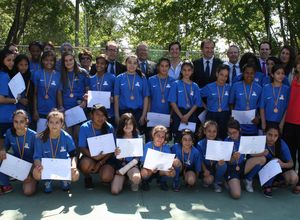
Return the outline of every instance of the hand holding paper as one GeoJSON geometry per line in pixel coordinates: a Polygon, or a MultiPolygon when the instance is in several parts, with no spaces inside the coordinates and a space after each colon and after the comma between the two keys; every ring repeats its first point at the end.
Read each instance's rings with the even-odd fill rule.
{"type": "Polygon", "coordinates": [[[112,153],[114,152],[116,147],[114,137],[112,133],[107,134],[94,137],[88,138],[87,139],[88,144],[91,156],[98,156],[101,151],[104,153],[102,154],[112,153]]]}
{"type": "Polygon", "coordinates": [[[282,172],[282,170],[280,164],[279,164],[277,159],[275,159],[270,161],[258,172],[261,185],[262,186],[269,180],[278,174],[282,172]]]}
{"type": "Polygon", "coordinates": [[[14,97],[17,98],[19,94],[21,94],[26,88],[24,80],[21,73],[20,72],[18,73],[9,81],[8,85],[14,97]]]}
{"type": "Polygon", "coordinates": [[[58,159],[46,158],[42,158],[42,168],[43,166],[41,178],[43,180],[71,180],[71,159],[58,159]]]}
{"type": "Polygon", "coordinates": [[[139,157],[143,156],[143,139],[141,138],[134,138],[130,139],[116,139],[117,145],[120,151],[120,154],[117,155],[117,159],[129,157],[139,157]]]}
{"type": "Polygon", "coordinates": [[[258,154],[264,152],[266,143],[266,136],[241,136],[240,142],[239,151],[241,154],[258,154]]]}
{"type": "Polygon", "coordinates": [[[230,161],[233,149],[234,142],[216,141],[212,140],[208,140],[207,142],[207,146],[205,158],[207,160],[219,161],[223,160],[226,161],[230,161]]]}
{"type": "Polygon", "coordinates": [[[154,150],[149,148],[147,151],[147,153],[144,164],[144,167],[151,170],[156,170],[169,171],[169,170],[172,166],[175,156],[175,154],[164,153],[159,151],[154,150]]]}

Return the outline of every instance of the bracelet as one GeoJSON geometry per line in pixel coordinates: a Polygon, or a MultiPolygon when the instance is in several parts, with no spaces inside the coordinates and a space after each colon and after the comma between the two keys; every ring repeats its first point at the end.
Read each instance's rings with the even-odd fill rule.
{"type": "Polygon", "coordinates": [[[16,97],[14,104],[17,104],[18,103],[18,99],[16,97]]]}

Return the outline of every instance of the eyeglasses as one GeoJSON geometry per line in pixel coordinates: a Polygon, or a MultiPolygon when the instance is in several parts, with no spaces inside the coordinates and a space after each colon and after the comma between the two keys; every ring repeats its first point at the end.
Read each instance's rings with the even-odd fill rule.
{"type": "Polygon", "coordinates": [[[91,60],[91,58],[89,57],[81,57],[81,60],[91,60]]]}

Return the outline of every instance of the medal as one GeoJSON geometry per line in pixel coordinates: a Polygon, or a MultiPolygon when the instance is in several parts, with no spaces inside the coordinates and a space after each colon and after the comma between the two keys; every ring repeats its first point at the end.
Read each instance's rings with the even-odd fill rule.
{"type": "Polygon", "coordinates": [[[191,107],[190,98],[189,96],[188,98],[188,94],[189,94],[191,95],[193,93],[192,88],[192,82],[190,88],[190,92],[188,93],[186,87],[185,83],[186,82],[182,81],[184,86],[185,99],[187,104],[186,103],[187,108],[190,108],[191,107]]]}
{"type": "Polygon", "coordinates": [[[224,93],[226,89],[225,86],[227,85],[222,86],[222,93],[221,93],[220,92],[218,84],[217,85],[218,99],[218,103],[219,109],[218,107],[218,112],[222,112],[222,108],[221,108],[224,95],[224,93]],[[222,96],[220,95],[221,94],[222,94],[222,96]]]}
{"type": "Polygon", "coordinates": [[[237,164],[236,169],[236,171],[240,171],[240,168],[237,164]]]}
{"type": "Polygon", "coordinates": [[[274,113],[278,113],[279,111],[278,106],[277,108],[278,104],[279,98],[281,91],[282,86],[280,87],[278,93],[277,98],[276,96],[273,84],[272,83],[272,87],[274,102],[274,111],[273,109],[274,113]]]}
{"type": "Polygon", "coordinates": [[[50,73],[50,78],[47,86],[47,79],[45,71],[44,72],[44,80],[45,94],[44,98],[47,99],[49,98],[48,93],[51,83],[53,74],[53,72],[50,73]]]}
{"type": "Polygon", "coordinates": [[[250,101],[252,90],[253,83],[251,83],[249,94],[248,96],[247,91],[245,83],[243,83],[245,96],[246,98],[246,110],[250,110],[250,101]]]}
{"type": "Polygon", "coordinates": [[[46,99],[50,98],[49,97],[47,93],[44,97],[46,99]]]}
{"type": "Polygon", "coordinates": [[[274,113],[278,113],[278,111],[279,111],[277,107],[274,108],[274,113]]]}
{"type": "Polygon", "coordinates": [[[74,96],[73,92],[72,94],[71,92],[69,96],[71,97],[69,98],[71,98],[75,97],[74,96]]]}
{"type": "Polygon", "coordinates": [[[222,112],[222,108],[220,106],[218,109],[218,112],[222,112]]]}
{"type": "Polygon", "coordinates": [[[131,85],[130,86],[130,81],[128,75],[128,73],[126,73],[127,80],[128,84],[128,88],[131,92],[132,95],[130,96],[130,100],[134,100],[135,98],[133,94],[134,94],[134,88],[135,78],[137,73],[134,73],[134,75],[133,80],[131,85]]]}
{"type": "Polygon", "coordinates": [[[132,94],[130,97],[131,100],[134,100],[135,98],[132,94]]]}
{"type": "Polygon", "coordinates": [[[160,87],[160,91],[162,96],[161,103],[165,103],[166,101],[164,97],[165,90],[168,79],[168,76],[166,77],[164,85],[163,86],[161,80],[157,75],[157,77],[159,81],[160,87]]]}
{"type": "Polygon", "coordinates": [[[162,103],[165,103],[165,99],[163,97],[161,100],[162,103]]]}

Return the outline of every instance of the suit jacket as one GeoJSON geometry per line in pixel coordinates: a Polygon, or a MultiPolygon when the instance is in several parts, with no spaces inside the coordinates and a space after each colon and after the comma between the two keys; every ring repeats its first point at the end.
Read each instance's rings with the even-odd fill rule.
{"type": "Polygon", "coordinates": [[[205,75],[205,71],[203,63],[203,58],[199,58],[201,59],[198,59],[193,62],[194,66],[194,68],[193,81],[198,84],[199,87],[201,88],[208,84],[209,83],[216,81],[216,70],[219,65],[223,63],[220,59],[216,58],[213,58],[212,68],[210,76],[205,75]]]}
{"type": "MultiPolygon", "coordinates": [[[[147,79],[152,76],[156,74],[157,70],[156,69],[156,63],[152,61],[148,60],[146,62],[146,72],[144,73],[147,79]]],[[[140,70],[142,69],[140,65],[140,70]]]]}
{"type": "MultiPolygon", "coordinates": [[[[116,75],[115,73],[116,76],[122,73],[127,71],[126,66],[121,63],[117,61],[116,62],[116,69],[115,67],[116,71],[116,75]]],[[[91,76],[96,74],[97,70],[96,72],[96,66],[94,63],[91,68],[90,73],[89,73],[91,76]]]]}

